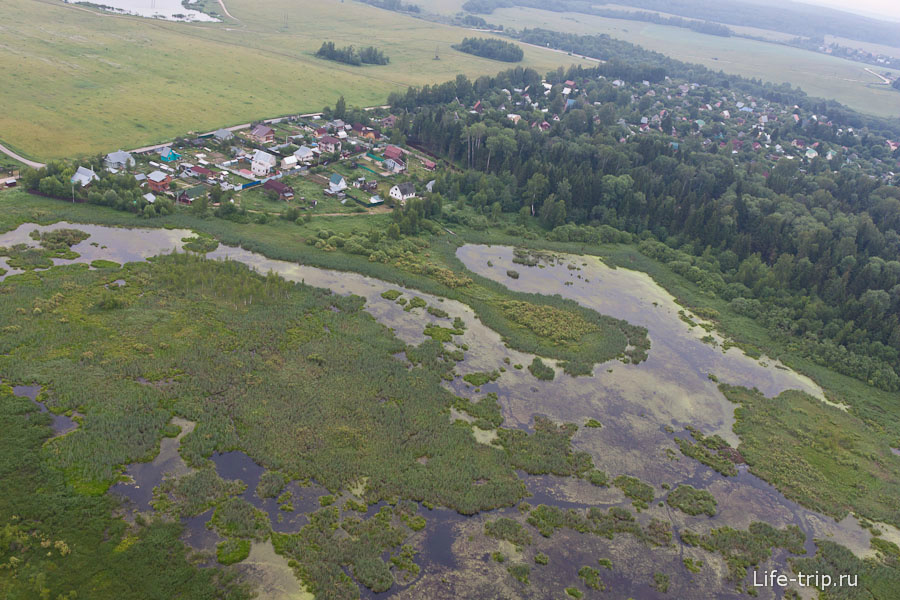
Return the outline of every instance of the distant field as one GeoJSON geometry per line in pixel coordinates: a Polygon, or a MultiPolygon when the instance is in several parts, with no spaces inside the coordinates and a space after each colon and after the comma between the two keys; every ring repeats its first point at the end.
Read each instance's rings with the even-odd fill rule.
{"type": "MultiPolygon", "coordinates": [[[[317,111],[343,94],[351,105],[383,104],[390,91],[448,80],[463,72],[471,76],[496,73],[510,65],[456,52],[449,47],[467,34],[463,29],[443,26],[349,1],[226,0],[227,9],[239,22],[225,25],[185,24],[97,13],[90,9],[53,0],[3,0],[0,4],[0,58],[5,80],[0,92],[0,142],[31,158],[48,159],[128,148],[164,141],[189,130],[200,131],[286,113],[317,111]],[[391,65],[352,67],[314,58],[313,54],[326,38],[339,44],[376,45],[391,57],[391,65]],[[432,60],[437,49],[441,60],[432,60]]],[[[523,64],[543,72],[577,60],[559,53],[526,47],[523,64]]]]}
{"type": "MultiPolygon", "coordinates": [[[[900,94],[876,83],[878,79],[864,70],[867,65],[783,45],[735,37],[728,38],[701,34],[685,29],[630,20],[602,18],[578,13],[563,13],[518,7],[499,9],[483,17],[490,22],[517,29],[538,27],[575,34],[606,34],[667,55],[676,59],[700,64],[716,70],[777,83],[788,82],[813,96],[835,99],[856,110],[882,116],[900,116],[900,94]]],[[[456,0],[420,0],[419,4],[432,12],[442,12],[440,7],[455,6],[456,0]]],[[[731,27],[746,34],[775,37],[780,34],[759,29],[731,27]]],[[[881,72],[887,69],[872,67],[881,72]]]]}

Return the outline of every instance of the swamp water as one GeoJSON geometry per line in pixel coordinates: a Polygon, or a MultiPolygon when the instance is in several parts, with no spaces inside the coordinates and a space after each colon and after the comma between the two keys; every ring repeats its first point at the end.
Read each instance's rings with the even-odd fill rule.
{"type": "MultiPolygon", "coordinates": [[[[206,257],[239,261],[262,273],[272,271],[289,280],[366,298],[365,310],[409,345],[423,342],[426,323],[448,324],[420,308],[410,311],[380,295],[387,290],[399,290],[407,300],[416,296],[466,322],[466,332],[453,341],[469,346],[457,368],[459,374],[506,369],[497,381],[483,385],[478,392],[458,377],[447,386],[456,394],[473,398],[497,392],[507,427],[530,429],[535,414],[581,425],[590,417],[601,421],[602,429],[581,427],[572,441],[576,449],[590,452],[597,466],[611,475],[630,474],[654,485],[657,498],[637,519],[644,524],[652,516],[671,523],[676,531],[688,527],[700,532],[726,525],[741,529],[758,519],[780,527],[795,523],[807,536],[807,551],[813,537],[836,540],[861,555],[869,552],[869,534],[851,517],[839,523],[799,506],[745,470],[728,479],[677,452],[670,429],[682,436],[686,424],[738,444],[732,430],[734,406],[720,394],[709,373],[723,382],[756,388],[771,397],[786,389],[801,389],[825,401],[822,391],[812,381],[768,359],[754,360],[735,348],[723,352],[721,337],[715,346],[701,340],[708,332],[683,322],[673,298],[643,273],[607,267],[593,257],[565,256],[553,266],[527,268],[513,263],[513,248],[468,245],[457,251],[466,268],[518,291],[563,295],[599,312],[647,327],[652,344],[648,361],[635,365],[614,361],[595,366],[593,377],[572,378],[558,369],[554,382],[541,381],[509,365],[531,363],[532,356],[505,347],[499,334],[483,325],[468,306],[354,273],[326,270],[268,258],[240,248],[221,246],[206,257]],[[683,482],[707,489],[718,499],[719,513],[714,517],[692,517],[656,504],[665,496],[661,483],[674,487],[683,482]],[[518,280],[505,276],[508,268],[520,271],[518,280]]],[[[683,598],[732,597],[733,585],[723,581],[725,566],[721,559],[680,544],[676,534],[674,547],[651,549],[622,534],[613,540],[563,530],[546,540],[532,530],[533,549],[551,556],[550,567],[532,566],[531,585],[523,589],[506,574],[507,564],[522,560],[509,548],[511,561],[501,565],[489,558],[499,543],[483,535],[484,521],[515,512],[514,508],[466,518],[446,510],[420,511],[428,522],[425,530],[413,536],[422,572],[415,584],[376,596],[405,598],[482,597],[556,597],[564,587],[576,584],[579,565],[596,565],[597,558],[614,557],[615,571],[601,570],[601,577],[616,597],[649,598],[678,597],[683,598]],[[650,587],[654,570],[670,574],[669,596],[650,587]],[[691,555],[707,564],[699,574],[689,573],[681,561],[691,555]]],[[[58,265],[102,259],[123,263],[182,249],[181,239],[193,235],[186,230],[128,229],[61,223],[46,228],[27,224],[0,236],[0,246],[22,243],[34,245],[28,233],[68,227],[88,232],[92,237],[71,248],[82,256],[74,260],[55,260],[58,265]]],[[[598,488],[575,478],[524,477],[533,504],[546,503],[563,507],[630,506],[617,488],[598,488]]],[[[262,468],[243,453],[227,453],[212,457],[222,477],[242,479],[248,484],[247,499],[269,514],[275,531],[294,531],[306,521],[301,513],[318,507],[308,488],[299,489],[296,517],[277,519],[277,506],[268,506],[254,494],[262,468]]],[[[208,513],[186,522],[190,544],[208,549],[218,540],[214,533],[200,531],[212,515],[208,513]]],[[[145,478],[133,464],[128,470],[142,491],[134,498],[139,506],[170,467],[157,468],[145,478]]],[[[784,552],[778,552],[759,568],[786,568],[784,552]]],[[[281,562],[268,564],[277,572],[285,559],[254,545],[255,558],[275,556],[281,562]]],[[[761,598],[776,598],[776,590],[759,588],[761,598]]]]}
{"type": "MultiPolygon", "coordinates": [[[[211,16],[195,9],[189,8],[183,5],[181,0],[76,0],[64,0],[68,3],[87,3],[95,5],[101,5],[107,10],[144,17],[176,21],[188,21],[217,22],[218,20],[211,16]]],[[[189,0],[188,4],[194,4],[197,0],[189,0]]]]}

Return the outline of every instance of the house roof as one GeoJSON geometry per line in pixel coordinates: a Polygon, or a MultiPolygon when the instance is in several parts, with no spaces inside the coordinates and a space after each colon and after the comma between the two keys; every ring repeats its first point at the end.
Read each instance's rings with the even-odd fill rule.
{"type": "Polygon", "coordinates": [[[228,140],[234,137],[232,132],[226,129],[219,129],[213,133],[213,136],[221,140],[228,140]]]}
{"type": "Polygon", "coordinates": [[[91,183],[91,181],[98,180],[100,179],[93,170],[85,167],[78,167],[70,182],[74,183],[78,182],[83,187],[91,183]]]}
{"type": "Polygon", "coordinates": [[[329,181],[331,184],[340,185],[344,180],[343,176],[337,173],[333,173],[329,181]]]}
{"type": "Polygon", "coordinates": [[[256,151],[253,157],[253,162],[257,162],[271,166],[274,166],[276,163],[276,158],[272,155],[262,150],[256,150],[256,151]]]}
{"type": "Polygon", "coordinates": [[[313,153],[312,149],[304,145],[294,152],[294,156],[300,158],[312,155],[313,153]]]}
{"type": "Polygon", "coordinates": [[[209,176],[213,175],[212,171],[203,167],[196,167],[196,166],[191,168],[191,171],[195,174],[199,174],[209,176]]]}
{"type": "Polygon", "coordinates": [[[399,159],[403,156],[403,152],[399,147],[392,145],[388,145],[384,151],[385,158],[399,159]]]}
{"type": "Polygon", "coordinates": [[[416,191],[415,186],[412,182],[406,182],[398,184],[397,187],[402,196],[408,196],[415,195],[416,191]]]}
{"type": "Polygon", "coordinates": [[[273,129],[265,125],[260,124],[255,127],[251,131],[251,136],[259,138],[265,137],[274,133],[273,129]]]}
{"type": "Polygon", "coordinates": [[[192,199],[196,198],[207,192],[207,188],[201,185],[195,186],[179,193],[179,197],[186,197],[192,199]]]}
{"type": "Polygon", "coordinates": [[[319,140],[320,143],[329,144],[339,144],[340,140],[334,137],[329,135],[324,135],[326,136],[322,136],[319,140]]]}
{"type": "Polygon", "coordinates": [[[268,180],[263,186],[264,189],[270,189],[275,191],[280,194],[293,193],[293,188],[279,181],[275,180],[268,180]]]}
{"type": "Polygon", "coordinates": [[[134,160],[130,153],[120,150],[119,151],[113,152],[107,155],[106,160],[111,163],[118,164],[133,164],[134,160]]]}
{"type": "Polygon", "coordinates": [[[148,175],[148,180],[149,180],[155,183],[160,183],[166,180],[169,176],[165,173],[161,171],[157,170],[148,175]]]}
{"type": "Polygon", "coordinates": [[[147,193],[142,196],[143,199],[149,203],[152,204],[155,202],[155,198],[157,198],[151,193],[147,193]]]}

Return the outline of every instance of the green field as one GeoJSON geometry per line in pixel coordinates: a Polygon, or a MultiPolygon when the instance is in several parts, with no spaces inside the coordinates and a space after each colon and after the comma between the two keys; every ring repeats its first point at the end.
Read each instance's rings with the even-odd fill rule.
{"type": "MultiPolygon", "coordinates": [[[[452,50],[467,32],[353,2],[310,2],[230,0],[225,4],[238,21],[225,24],[188,24],[98,13],[88,8],[50,0],[4,0],[0,5],[0,22],[16,24],[5,28],[0,54],[7,81],[0,89],[0,140],[13,149],[36,160],[68,157],[163,142],[189,131],[199,132],[282,114],[319,111],[343,94],[351,105],[383,104],[390,92],[414,85],[443,82],[462,72],[471,76],[497,73],[505,65],[452,50]],[[376,45],[392,59],[390,65],[354,67],[317,59],[312,55],[325,39],[340,45],[376,45]],[[436,48],[441,60],[433,60],[436,48]]],[[[557,53],[525,47],[524,65],[545,71],[575,60],[557,53]]]]}
{"type": "MultiPolygon", "coordinates": [[[[499,9],[483,17],[489,22],[516,29],[541,28],[576,34],[606,34],[686,62],[701,64],[711,69],[776,83],[787,82],[813,96],[834,99],[856,110],[882,116],[900,116],[900,98],[896,91],[878,83],[879,79],[864,70],[868,65],[783,45],[735,37],[728,38],[702,34],[686,29],[637,21],[606,18],[577,13],[563,13],[518,7],[499,9]]],[[[454,3],[447,0],[423,0],[422,6],[437,13],[448,9],[452,13],[454,3]]],[[[764,31],[735,28],[753,35],[763,35],[764,31]]],[[[880,73],[888,69],[874,68],[880,73]]]]}

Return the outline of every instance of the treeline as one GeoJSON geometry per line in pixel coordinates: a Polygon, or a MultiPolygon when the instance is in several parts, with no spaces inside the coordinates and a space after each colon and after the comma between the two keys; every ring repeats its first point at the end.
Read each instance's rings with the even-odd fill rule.
{"type": "Polygon", "coordinates": [[[647,22],[669,26],[689,29],[699,33],[724,37],[731,37],[735,33],[725,25],[704,20],[686,19],[676,16],[670,17],[655,13],[643,11],[626,11],[605,9],[594,7],[590,14],[603,17],[647,22]]]}
{"type": "MultiPolygon", "coordinates": [[[[828,8],[808,6],[794,2],[767,5],[762,10],[758,3],[747,0],[735,0],[726,4],[713,0],[628,0],[619,4],[631,7],[717,24],[754,27],[806,37],[829,35],[894,46],[900,34],[900,24],[883,21],[828,8]]],[[[548,10],[556,12],[574,12],[601,16],[628,11],[599,8],[592,2],[584,0],[470,0],[463,5],[465,11],[482,14],[490,14],[497,8],[518,6],[548,10]]],[[[668,18],[658,15],[662,19],[668,18]]]]}
{"type": "Polygon", "coordinates": [[[357,66],[365,64],[387,65],[391,60],[382,51],[372,46],[365,47],[357,49],[352,45],[340,48],[336,47],[334,42],[328,41],[323,43],[319,50],[315,53],[317,57],[357,66]]]}
{"type": "Polygon", "coordinates": [[[360,0],[360,1],[373,6],[384,9],[398,12],[421,13],[421,7],[415,4],[405,3],[400,0],[360,0]]]}
{"type": "MultiPolygon", "coordinates": [[[[718,143],[707,150],[689,135],[676,150],[667,135],[644,135],[622,141],[618,116],[632,114],[630,95],[597,78],[607,65],[589,70],[577,68],[551,75],[552,82],[566,78],[584,82],[587,97],[599,103],[580,102],[545,134],[524,119],[515,126],[502,111],[486,111],[483,117],[460,111],[455,98],[467,105],[476,98],[495,98],[494,107],[507,97],[501,90],[534,85],[541,77],[526,68],[471,82],[462,77],[442,85],[393,96],[391,102],[414,113],[405,122],[408,136],[427,150],[467,167],[466,173],[440,176],[435,186],[445,202],[471,206],[487,218],[502,213],[518,213],[522,224],[536,218],[547,229],[574,240],[589,235],[578,228],[606,225],[646,240],[641,251],[662,261],[704,289],[730,301],[735,309],[764,323],[774,335],[815,361],[889,391],[900,391],[900,189],[883,184],[860,169],[830,169],[822,158],[804,170],[798,162],[784,159],[772,167],[760,164],[752,153],[738,166],[730,154],[717,154],[718,143]]],[[[837,126],[805,130],[806,137],[838,140],[852,152],[888,157],[884,140],[873,135],[835,137],[837,126]]]]}
{"type": "Polygon", "coordinates": [[[492,38],[470,38],[466,37],[461,43],[451,46],[456,50],[482,57],[505,62],[518,62],[523,59],[524,53],[521,47],[514,43],[492,38]]]}

